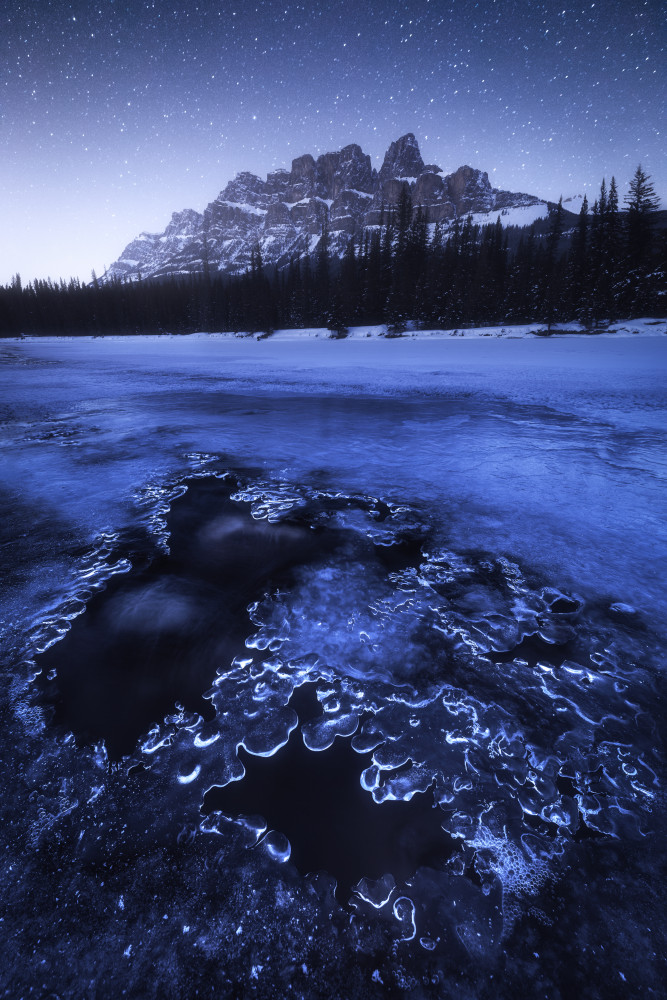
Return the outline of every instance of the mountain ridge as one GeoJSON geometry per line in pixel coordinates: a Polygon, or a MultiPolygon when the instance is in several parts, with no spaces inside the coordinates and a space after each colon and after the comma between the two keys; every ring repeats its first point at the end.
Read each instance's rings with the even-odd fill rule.
{"type": "Polygon", "coordinates": [[[332,254],[341,256],[351,237],[360,236],[367,228],[380,225],[396,210],[404,190],[409,191],[414,212],[421,206],[429,221],[449,225],[470,213],[483,214],[547,205],[545,201],[533,195],[493,189],[487,173],[465,164],[446,176],[438,165],[424,163],[415,134],[408,133],[390,144],[379,171],[371,167],[371,159],[356,142],[314,158],[309,152],[293,159],[291,169],[280,168],[268,173],[265,180],[249,171],[239,172],[201,213],[193,209],[174,212],[163,233],[142,233],[131,242],[100,280],[138,279],[182,273],[241,273],[248,269],[253,249],[259,246],[264,264],[285,266],[292,258],[314,251],[326,222],[332,254]]]}

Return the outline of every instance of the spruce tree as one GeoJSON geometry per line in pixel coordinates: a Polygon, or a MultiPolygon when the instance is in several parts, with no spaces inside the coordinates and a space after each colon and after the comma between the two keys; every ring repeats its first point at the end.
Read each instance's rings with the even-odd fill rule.
{"type": "Polygon", "coordinates": [[[609,319],[610,304],[609,244],[608,239],[610,216],[610,211],[605,178],[601,183],[599,198],[594,202],[591,223],[591,234],[588,275],[589,279],[589,317],[596,327],[603,321],[609,319]]]}
{"type": "Polygon", "coordinates": [[[624,199],[627,210],[626,237],[626,259],[628,279],[625,290],[625,303],[629,310],[636,315],[652,308],[654,298],[657,292],[656,283],[651,273],[652,260],[655,250],[655,243],[653,227],[655,213],[659,207],[660,202],[649,177],[639,164],[630,183],[628,193],[624,199]]]}
{"type": "Polygon", "coordinates": [[[618,192],[615,177],[612,176],[608,195],[607,208],[606,241],[605,251],[608,286],[608,318],[611,320],[615,319],[618,311],[619,289],[619,269],[621,253],[621,226],[618,205],[618,192]]]}
{"type": "Polygon", "coordinates": [[[573,240],[569,257],[567,281],[568,293],[568,314],[586,326],[590,319],[590,291],[588,283],[588,265],[589,221],[588,198],[584,195],[573,240]]]}
{"type": "Polygon", "coordinates": [[[325,216],[322,226],[321,236],[316,249],[315,280],[315,297],[318,315],[316,321],[319,325],[325,321],[329,302],[330,288],[330,240],[327,217],[325,216]]]}
{"type": "Polygon", "coordinates": [[[356,321],[358,316],[360,294],[359,287],[359,269],[355,252],[354,241],[351,237],[347,245],[341,264],[338,278],[336,291],[339,301],[337,305],[339,315],[335,317],[338,331],[345,329],[356,321]]]}
{"type": "Polygon", "coordinates": [[[547,329],[550,331],[554,321],[558,319],[562,293],[559,279],[562,272],[559,266],[559,255],[560,243],[563,230],[563,218],[562,195],[555,209],[550,214],[550,228],[547,238],[543,277],[544,285],[544,317],[547,323],[547,329]]]}
{"type": "Polygon", "coordinates": [[[365,272],[365,285],[363,295],[363,309],[364,321],[370,324],[376,324],[382,321],[383,294],[382,289],[383,284],[382,277],[382,254],[379,228],[372,232],[368,248],[365,272]]]}
{"type": "Polygon", "coordinates": [[[660,201],[648,176],[639,164],[629,186],[629,191],[625,198],[625,203],[627,210],[627,236],[628,252],[631,263],[638,264],[642,263],[650,253],[652,230],[652,220],[651,216],[659,207],[660,201]]]}

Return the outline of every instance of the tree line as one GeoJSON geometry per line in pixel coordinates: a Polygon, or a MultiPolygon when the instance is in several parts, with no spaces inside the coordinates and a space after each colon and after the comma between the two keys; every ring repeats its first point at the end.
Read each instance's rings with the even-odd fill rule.
{"type": "Polygon", "coordinates": [[[327,224],[313,255],[296,256],[282,269],[264,267],[259,243],[252,249],[249,269],[239,276],[212,275],[207,268],[198,274],[146,280],[70,281],[35,280],[24,287],[18,274],[8,286],[0,287],[0,336],[19,335],[181,333],[200,331],[267,333],[282,327],[327,327],[334,336],[344,336],[349,326],[386,324],[388,335],[399,335],[411,321],[424,328],[543,322],[546,326],[576,320],[591,329],[613,319],[664,314],[667,285],[667,234],[651,178],[638,166],[620,211],[616,180],[602,181],[599,196],[590,207],[585,196],[575,224],[566,225],[562,200],[550,209],[548,220],[529,229],[503,228],[499,216],[494,224],[477,226],[470,215],[446,229],[439,223],[430,226],[426,210],[413,206],[406,186],[396,207],[383,213],[379,225],[350,240],[341,259],[332,255],[327,224]]]}

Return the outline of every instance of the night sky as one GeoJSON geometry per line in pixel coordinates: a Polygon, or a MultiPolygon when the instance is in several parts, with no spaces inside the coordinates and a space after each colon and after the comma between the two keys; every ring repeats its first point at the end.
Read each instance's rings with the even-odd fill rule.
{"type": "Polygon", "coordinates": [[[0,283],[19,271],[24,279],[77,275],[87,280],[93,267],[100,273],[141,230],[162,231],[173,211],[189,207],[202,210],[240,169],[263,175],[307,151],[316,155],[357,141],[379,167],[388,144],[409,130],[417,135],[424,159],[450,172],[465,162],[488,171],[493,185],[553,199],[586,191],[595,197],[602,177],[616,176],[622,198],[638,162],[651,174],[658,194],[667,203],[667,162],[665,143],[667,21],[662,0],[600,0],[580,3],[515,0],[376,2],[332,0],[321,8],[288,0],[259,2],[155,0],[4,0],[0,14],[0,185],[4,238],[0,245],[0,283]]]}

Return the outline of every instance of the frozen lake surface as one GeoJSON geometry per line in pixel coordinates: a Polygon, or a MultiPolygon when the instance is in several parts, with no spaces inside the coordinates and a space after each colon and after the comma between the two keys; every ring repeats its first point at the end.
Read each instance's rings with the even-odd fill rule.
{"type": "Polygon", "coordinates": [[[667,338],[253,340],[202,337],[9,341],[0,344],[3,723],[2,986],[6,996],[534,997],[661,995],[665,931],[659,871],[664,858],[664,654],[667,629],[665,466],[667,338]]]}

